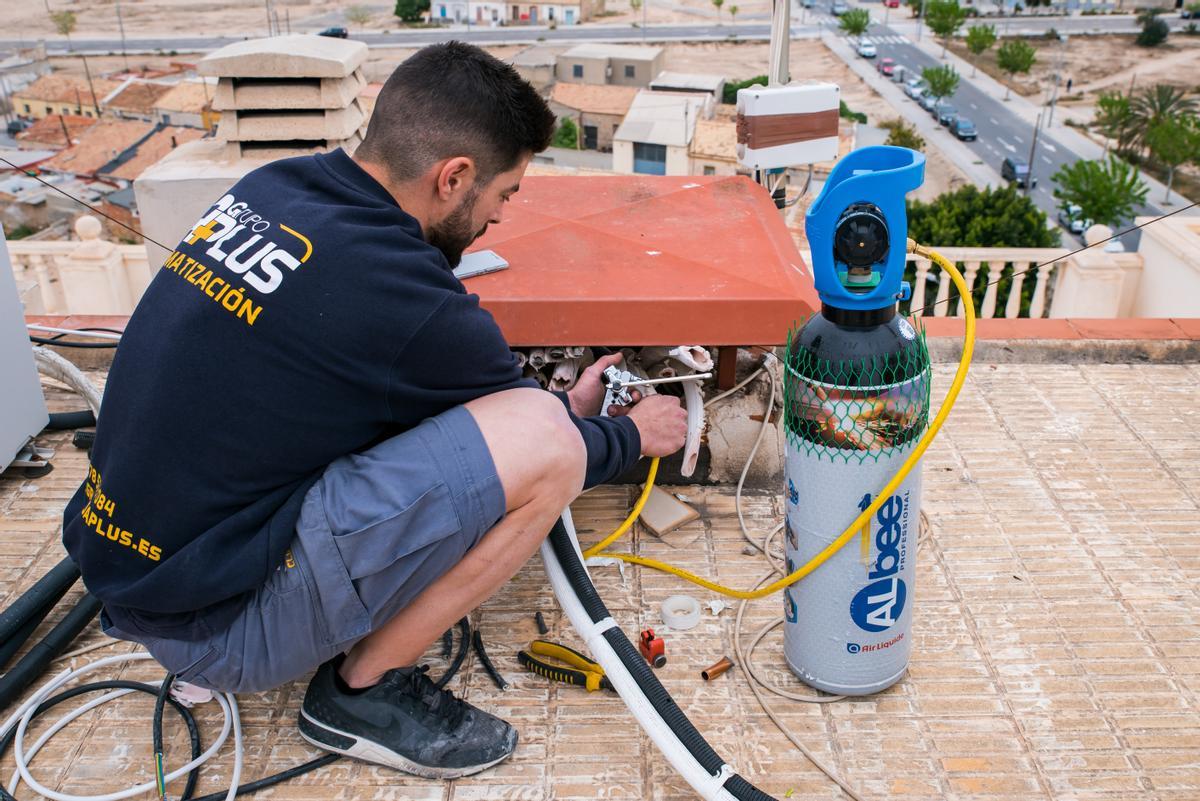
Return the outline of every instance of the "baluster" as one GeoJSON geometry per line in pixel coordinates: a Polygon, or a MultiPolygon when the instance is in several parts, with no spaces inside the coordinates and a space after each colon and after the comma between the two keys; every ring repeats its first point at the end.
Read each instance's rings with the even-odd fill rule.
{"type": "Polygon", "coordinates": [[[1029,318],[1042,318],[1044,313],[1048,281],[1053,266],[1043,266],[1038,268],[1037,273],[1035,286],[1031,301],[1029,313],[1029,318]]]}
{"type": "Polygon", "coordinates": [[[947,272],[939,267],[938,271],[939,281],[934,310],[934,316],[943,317],[950,316],[947,302],[949,295],[949,290],[951,283],[950,277],[947,272]]]}
{"type": "MultiPolygon", "coordinates": [[[[980,266],[980,262],[977,260],[965,262],[964,277],[965,284],[968,288],[969,297],[974,285],[980,266]]],[[[956,316],[961,317],[965,316],[965,304],[966,300],[960,296],[956,308],[956,316]]]]}
{"type": "Polygon", "coordinates": [[[913,286],[913,299],[910,306],[912,316],[922,316],[924,313],[923,309],[926,303],[925,298],[925,292],[927,277],[931,262],[927,259],[915,258],[914,260],[916,267],[913,286]]]}
{"type": "Polygon", "coordinates": [[[42,301],[43,308],[46,314],[60,314],[64,313],[61,297],[61,287],[57,279],[57,272],[53,267],[49,256],[31,254],[29,258],[32,272],[36,277],[42,301]]]}
{"type": "Polygon", "coordinates": [[[987,284],[983,301],[979,314],[981,319],[988,319],[994,317],[997,299],[998,281],[1003,272],[1005,262],[987,262],[987,273],[985,277],[987,284]]]}
{"type": "Polygon", "coordinates": [[[1005,310],[1005,317],[1011,319],[1019,318],[1020,314],[1023,282],[1026,274],[1024,270],[1028,268],[1030,263],[1020,263],[1013,261],[1014,274],[1005,310]]]}

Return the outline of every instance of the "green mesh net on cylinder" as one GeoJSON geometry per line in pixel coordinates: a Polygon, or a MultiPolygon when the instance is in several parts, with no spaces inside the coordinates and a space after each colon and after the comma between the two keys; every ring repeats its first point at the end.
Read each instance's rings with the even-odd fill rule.
{"type": "Polygon", "coordinates": [[[816,357],[809,349],[799,345],[795,330],[790,336],[785,365],[784,388],[785,424],[789,443],[806,454],[849,463],[859,463],[891,454],[916,442],[928,425],[930,390],[930,361],[924,331],[920,328],[909,346],[895,353],[848,360],[832,361],[816,357]]]}

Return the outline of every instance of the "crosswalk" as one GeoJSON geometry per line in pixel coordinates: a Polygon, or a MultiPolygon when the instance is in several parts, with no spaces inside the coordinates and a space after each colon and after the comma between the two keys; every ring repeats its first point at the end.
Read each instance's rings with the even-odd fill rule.
{"type": "Polygon", "coordinates": [[[911,42],[907,37],[900,35],[894,35],[872,36],[868,34],[868,38],[875,43],[898,44],[907,44],[911,42]]]}

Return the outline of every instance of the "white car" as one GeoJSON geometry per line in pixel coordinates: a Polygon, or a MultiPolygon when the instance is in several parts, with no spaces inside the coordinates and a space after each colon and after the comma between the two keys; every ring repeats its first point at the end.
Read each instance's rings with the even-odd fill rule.
{"type": "Polygon", "coordinates": [[[904,86],[904,91],[906,95],[912,99],[917,100],[923,94],[926,87],[925,81],[922,78],[916,77],[908,79],[904,86]]]}
{"type": "Polygon", "coordinates": [[[862,39],[858,46],[857,51],[860,56],[866,58],[873,58],[877,56],[877,52],[875,44],[867,39],[862,39]]]}

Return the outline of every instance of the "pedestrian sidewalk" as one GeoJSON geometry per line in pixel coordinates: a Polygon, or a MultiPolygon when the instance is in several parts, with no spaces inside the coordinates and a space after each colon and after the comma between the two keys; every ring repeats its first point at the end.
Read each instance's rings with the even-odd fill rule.
{"type": "MultiPolygon", "coordinates": [[[[1066,116],[1061,107],[1055,110],[1055,123],[1051,126],[1042,128],[1042,134],[1052,136],[1066,149],[1083,160],[1095,160],[1104,158],[1104,147],[1100,144],[1071,127],[1062,123],[1066,116]]],[[[969,82],[982,91],[1001,101],[1005,98],[1007,87],[980,69],[972,78],[972,64],[947,49],[944,62],[951,65],[959,72],[962,81],[969,82]]],[[[1141,177],[1149,188],[1146,203],[1156,209],[1168,212],[1190,204],[1192,200],[1172,191],[1168,197],[1165,185],[1143,171],[1141,177]],[[1164,203],[1164,196],[1169,199],[1164,203]]],[[[1028,124],[1036,126],[1042,106],[1014,92],[1005,103],[1007,108],[1028,124]]],[[[941,58],[941,44],[927,39],[913,44],[935,58],[941,58]]],[[[1200,208],[1193,208],[1183,214],[1200,214],[1200,208]]]]}
{"type": "Polygon", "coordinates": [[[940,125],[914,102],[906,97],[899,85],[879,74],[873,65],[856,56],[849,43],[844,38],[825,31],[822,36],[823,43],[846,63],[849,67],[894,108],[898,116],[912,124],[929,145],[936,147],[979,188],[998,187],[1005,184],[998,172],[981,160],[979,156],[940,125]]]}

